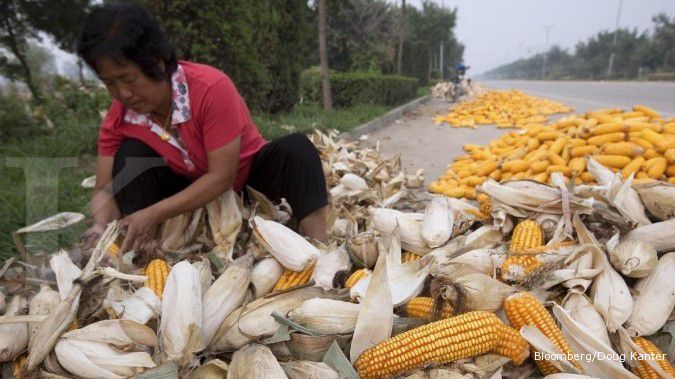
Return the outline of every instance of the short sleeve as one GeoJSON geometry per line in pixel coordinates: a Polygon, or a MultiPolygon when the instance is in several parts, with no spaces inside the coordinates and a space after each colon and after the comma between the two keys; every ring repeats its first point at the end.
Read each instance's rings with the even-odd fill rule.
{"type": "Polygon", "coordinates": [[[122,110],[121,104],[114,100],[111,105],[106,116],[102,122],[99,132],[98,141],[98,154],[105,156],[114,156],[123,139],[123,137],[117,129],[120,121],[122,110]]]}
{"type": "Polygon", "coordinates": [[[228,144],[242,134],[245,124],[245,119],[242,108],[242,100],[236,88],[231,80],[227,77],[223,77],[209,87],[205,94],[200,106],[202,125],[201,124],[204,147],[207,152],[215,150],[228,144]]]}

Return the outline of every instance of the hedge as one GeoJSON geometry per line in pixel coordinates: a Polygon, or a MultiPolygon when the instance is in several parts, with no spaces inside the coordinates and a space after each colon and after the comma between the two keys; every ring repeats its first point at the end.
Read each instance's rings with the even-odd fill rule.
{"type": "MultiPolygon", "coordinates": [[[[401,76],[359,72],[350,73],[331,73],[330,77],[333,103],[334,107],[348,107],[360,104],[368,104],[388,106],[393,106],[401,104],[408,100],[412,99],[416,96],[419,83],[418,79],[401,76]]],[[[303,101],[322,103],[322,92],[320,74],[318,69],[313,68],[304,72],[301,76],[300,89],[303,101]]]]}

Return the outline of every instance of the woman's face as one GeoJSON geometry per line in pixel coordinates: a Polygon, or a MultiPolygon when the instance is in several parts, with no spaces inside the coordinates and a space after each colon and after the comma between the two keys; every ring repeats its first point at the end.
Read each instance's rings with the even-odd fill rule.
{"type": "MultiPolygon", "coordinates": [[[[117,62],[111,59],[105,58],[101,58],[97,66],[97,73],[99,78],[103,82],[111,96],[121,102],[122,104],[136,112],[142,114],[157,111],[170,94],[170,89],[167,81],[156,81],[150,78],[143,73],[139,66],[129,61],[117,62]]],[[[164,66],[163,62],[160,62],[160,69],[164,66]]]]}

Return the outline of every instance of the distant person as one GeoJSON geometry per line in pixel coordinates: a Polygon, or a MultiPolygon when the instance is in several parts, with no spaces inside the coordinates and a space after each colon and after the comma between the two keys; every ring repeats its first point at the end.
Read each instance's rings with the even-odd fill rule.
{"type": "Polygon", "coordinates": [[[470,67],[463,64],[457,64],[459,65],[455,66],[454,73],[452,80],[455,83],[461,83],[463,79],[466,72],[470,67]]]}
{"type": "Polygon", "coordinates": [[[96,7],[86,19],[77,52],[96,73],[112,97],[112,103],[99,131],[96,181],[91,207],[94,224],[85,234],[86,242],[90,243],[98,238],[109,222],[122,217],[127,229],[121,252],[138,249],[154,238],[157,226],[167,219],[200,208],[231,188],[238,192],[249,186],[261,192],[272,200],[287,198],[302,234],[318,240],[326,240],[325,219],[328,201],[322,165],[317,150],[304,134],[295,133],[267,143],[252,120],[247,106],[229,77],[214,67],[187,61],[178,61],[173,49],[154,18],[145,9],[130,3],[116,3],[96,7]]]}

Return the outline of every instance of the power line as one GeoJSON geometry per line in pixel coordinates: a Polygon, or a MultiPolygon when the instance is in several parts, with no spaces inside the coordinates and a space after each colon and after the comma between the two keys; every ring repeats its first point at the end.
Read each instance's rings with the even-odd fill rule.
{"type": "Polygon", "coordinates": [[[619,4],[618,7],[616,20],[614,33],[611,53],[609,59],[607,75],[608,80],[612,74],[614,61],[615,57],[615,51],[617,42],[618,32],[623,0],[619,0],[619,4]]]}

